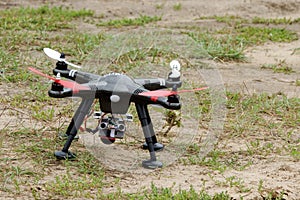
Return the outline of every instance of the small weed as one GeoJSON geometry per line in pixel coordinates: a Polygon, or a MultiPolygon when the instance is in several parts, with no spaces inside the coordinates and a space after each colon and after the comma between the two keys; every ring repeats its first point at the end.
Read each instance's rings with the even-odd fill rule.
{"type": "Polygon", "coordinates": [[[296,79],[295,84],[296,86],[300,86],[300,79],[296,79]]]}
{"type": "Polygon", "coordinates": [[[300,159],[300,146],[298,145],[297,147],[293,147],[290,151],[290,155],[295,159],[299,161],[300,159]]]}
{"type": "Polygon", "coordinates": [[[222,173],[226,170],[227,166],[222,162],[222,158],[224,155],[224,153],[220,151],[216,150],[217,151],[211,151],[205,158],[201,159],[199,156],[199,152],[201,149],[202,148],[198,146],[200,145],[192,144],[194,145],[190,145],[187,151],[188,153],[187,159],[183,159],[182,162],[188,164],[204,166],[207,166],[213,169],[213,170],[217,170],[222,173]]]}
{"type": "Polygon", "coordinates": [[[293,49],[293,51],[291,55],[300,55],[300,48],[297,48],[293,49]]]}
{"type": "Polygon", "coordinates": [[[114,20],[107,21],[105,22],[101,22],[96,25],[101,26],[109,26],[114,27],[131,26],[142,26],[149,23],[154,22],[160,21],[161,19],[161,17],[157,16],[152,16],[142,15],[137,18],[126,18],[114,20]]]}
{"type": "Polygon", "coordinates": [[[180,3],[175,3],[177,4],[173,5],[173,10],[176,11],[180,11],[182,8],[182,4],[180,3]]]}
{"type": "Polygon", "coordinates": [[[290,67],[289,67],[285,61],[286,60],[279,60],[279,62],[275,64],[265,64],[261,66],[261,69],[269,69],[273,70],[274,73],[279,73],[290,74],[294,72],[294,70],[290,67]]]}
{"type": "Polygon", "coordinates": [[[164,4],[162,3],[160,4],[156,4],[155,7],[157,10],[162,9],[164,8],[164,4]]]}
{"type": "Polygon", "coordinates": [[[250,189],[246,187],[243,180],[242,179],[235,176],[231,176],[226,178],[226,182],[228,183],[230,187],[234,187],[238,188],[239,192],[246,193],[244,192],[249,192],[250,190],[250,189]]]}
{"type": "Polygon", "coordinates": [[[43,109],[39,106],[33,106],[32,109],[33,110],[32,117],[33,117],[38,120],[48,121],[52,121],[52,120],[54,116],[54,112],[55,112],[54,108],[47,109],[45,110],[41,110],[43,109]]]}
{"type": "Polygon", "coordinates": [[[5,189],[7,186],[12,184],[14,188],[14,189],[12,192],[12,193],[19,194],[21,193],[21,186],[22,186],[27,182],[23,180],[23,177],[34,176],[36,176],[36,173],[33,172],[22,167],[18,166],[12,166],[8,169],[7,169],[4,175],[3,189],[5,189]]]}
{"type": "Polygon", "coordinates": [[[167,110],[165,113],[165,126],[164,124],[163,129],[166,128],[166,130],[164,132],[164,136],[168,136],[167,135],[172,128],[173,127],[180,127],[181,125],[181,113],[177,111],[171,110],[167,110]]]}

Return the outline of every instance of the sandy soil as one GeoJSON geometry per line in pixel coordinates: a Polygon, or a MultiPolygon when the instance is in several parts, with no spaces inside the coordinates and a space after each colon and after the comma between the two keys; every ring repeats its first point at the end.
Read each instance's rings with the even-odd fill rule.
{"type": "MultiPolygon", "coordinates": [[[[227,170],[222,174],[212,171],[206,167],[192,166],[186,166],[175,163],[165,168],[148,173],[134,174],[118,172],[111,177],[107,177],[108,180],[117,177],[121,177],[119,185],[124,192],[135,192],[141,188],[148,188],[152,182],[159,187],[172,187],[176,190],[180,188],[188,190],[191,185],[197,190],[204,188],[211,194],[225,190],[229,192],[232,197],[239,199],[242,194],[233,187],[226,187],[215,183],[224,181],[226,177],[230,177],[235,176],[244,180],[245,187],[252,188],[251,192],[247,193],[243,193],[244,199],[261,199],[261,194],[259,194],[257,188],[260,180],[263,180],[266,188],[280,191],[285,190],[288,194],[286,199],[299,199],[300,185],[300,163],[292,161],[285,157],[261,158],[253,158],[253,164],[249,167],[241,171],[231,170],[227,170]],[[214,175],[214,180],[210,177],[214,175]]],[[[204,0],[198,1],[194,0],[177,1],[165,0],[161,1],[155,0],[118,0],[114,1],[104,0],[100,1],[94,0],[87,0],[83,4],[81,0],[63,1],[55,1],[51,0],[49,4],[70,6],[76,9],[83,8],[94,10],[97,15],[101,15],[107,19],[111,19],[123,17],[133,17],[141,14],[150,15],[163,15],[163,20],[157,24],[164,27],[192,25],[216,28],[214,22],[196,20],[202,16],[225,15],[236,15],[246,18],[250,18],[256,16],[267,18],[276,18],[280,17],[293,18],[300,18],[300,0],[244,0],[236,1],[214,0],[204,0]],[[177,3],[181,3],[182,9],[175,11],[172,7],[177,3]],[[163,5],[161,9],[155,8],[159,5],[163,5]]],[[[290,97],[300,97],[300,87],[295,86],[295,80],[300,79],[300,53],[294,52],[294,50],[300,47],[300,40],[290,43],[268,43],[262,46],[253,47],[247,50],[246,55],[249,62],[241,63],[218,63],[218,69],[221,74],[226,87],[231,90],[241,91],[245,93],[253,93],[268,92],[272,93],[283,92],[290,97]],[[276,63],[281,60],[283,60],[296,71],[289,75],[274,73],[270,70],[262,70],[261,67],[264,64],[276,63]]],[[[0,7],[3,8],[22,5],[31,6],[37,6],[47,1],[31,1],[0,1],[0,7]]],[[[84,31],[95,32],[102,31],[106,28],[98,28],[91,25],[81,24],[84,31]]],[[[288,27],[300,34],[300,23],[288,27]]],[[[112,187],[105,189],[105,192],[116,191],[117,188],[112,187]]],[[[238,145],[240,141],[231,141],[234,150],[234,145],[238,145]]]]}

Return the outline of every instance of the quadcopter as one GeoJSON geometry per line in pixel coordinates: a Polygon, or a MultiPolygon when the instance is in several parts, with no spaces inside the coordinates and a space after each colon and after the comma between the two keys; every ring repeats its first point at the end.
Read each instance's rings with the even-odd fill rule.
{"type": "Polygon", "coordinates": [[[82,100],[71,121],[66,131],[67,138],[62,150],[54,152],[55,157],[62,160],[75,158],[77,156],[69,150],[70,146],[88,115],[89,115],[92,107],[95,100],[99,100],[100,108],[101,111],[94,113],[94,118],[99,120],[98,127],[94,130],[89,131],[94,133],[98,132],[103,143],[108,144],[114,143],[116,139],[123,139],[126,130],[125,121],[132,121],[132,115],[127,114],[130,104],[134,103],[144,136],[145,140],[143,147],[149,151],[150,155],[150,159],[142,161],[142,166],[149,169],[161,168],[163,165],[156,157],[155,151],[163,150],[164,145],[158,142],[154,130],[149,113],[148,105],[158,105],[171,110],[179,110],[181,106],[179,93],[198,91],[206,89],[206,87],[189,90],[176,90],[183,85],[180,79],[180,64],[176,59],[170,62],[171,71],[168,75],[167,79],[157,78],[139,78],[133,79],[124,74],[118,73],[109,73],[102,76],[72,69],[68,69],[68,66],[79,68],[81,67],[65,60],[65,55],[49,48],[44,48],[44,53],[51,58],[57,60],[55,69],[53,69],[53,73],[56,77],[49,76],[34,68],[29,67],[30,71],[47,78],[53,81],[51,87],[48,93],[49,96],[55,98],[80,97],[82,100]],[[125,119],[118,117],[114,117],[115,114],[120,115],[126,115],[125,119]],[[70,80],[62,80],[61,77],[66,78],[70,80]],[[164,90],[168,88],[172,90],[164,90]]]}

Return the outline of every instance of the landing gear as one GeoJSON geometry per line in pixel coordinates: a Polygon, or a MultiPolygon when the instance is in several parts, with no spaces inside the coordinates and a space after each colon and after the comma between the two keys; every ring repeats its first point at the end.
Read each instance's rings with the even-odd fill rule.
{"type": "MultiPolygon", "coordinates": [[[[160,143],[157,142],[153,144],[154,148],[154,151],[159,152],[157,151],[162,151],[164,149],[164,145],[160,143]]],[[[147,148],[148,150],[148,146],[146,142],[144,144],[143,142],[142,149],[146,150],[147,148]]]]}
{"type": "Polygon", "coordinates": [[[56,158],[61,160],[72,159],[76,158],[76,155],[70,152],[69,149],[70,146],[72,142],[75,138],[80,127],[83,122],[85,117],[88,113],[93,103],[94,99],[83,99],[79,107],[75,113],[69,126],[66,132],[67,137],[67,141],[66,141],[62,150],[61,151],[57,151],[53,154],[57,157],[56,158]]]}
{"type": "MultiPolygon", "coordinates": [[[[164,146],[157,142],[150,116],[148,111],[147,104],[136,104],[137,114],[138,112],[139,119],[141,123],[144,135],[146,141],[142,148],[148,148],[150,155],[150,159],[142,162],[142,166],[145,168],[152,169],[160,168],[163,166],[162,162],[158,161],[156,157],[155,151],[163,150],[164,146]]],[[[79,129],[90,109],[93,103],[94,99],[90,98],[83,99],[72,120],[66,132],[67,140],[62,150],[60,151],[56,151],[54,154],[58,159],[63,160],[68,159],[72,159],[76,158],[76,155],[70,152],[69,148],[72,142],[75,138],[79,129]]],[[[100,139],[105,143],[111,144],[115,141],[108,137],[104,138],[104,137],[100,139]]]]}
{"type": "MultiPolygon", "coordinates": [[[[161,147],[161,144],[157,143],[157,140],[154,131],[150,116],[148,110],[147,105],[145,104],[136,104],[136,107],[139,119],[141,123],[144,135],[146,141],[146,145],[144,145],[142,146],[147,146],[150,154],[150,159],[142,162],[142,165],[144,168],[151,169],[161,168],[163,166],[162,162],[158,161],[156,157],[155,151],[154,144],[158,144],[155,146],[159,147],[160,146],[161,147]]],[[[161,149],[163,149],[162,148],[158,148],[161,149]]]]}
{"type": "Polygon", "coordinates": [[[76,158],[76,154],[73,153],[69,151],[67,153],[62,151],[55,151],[54,156],[55,154],[55,157],[59,160],[71,160],[76,158]]]}

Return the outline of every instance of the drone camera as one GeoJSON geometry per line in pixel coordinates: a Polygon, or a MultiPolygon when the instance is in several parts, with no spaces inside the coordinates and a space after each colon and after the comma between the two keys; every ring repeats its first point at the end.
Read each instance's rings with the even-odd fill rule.
{"type": "Polygon", "coordinates": [[[119,118],[109,117],[105,117],[107,118],[103,118],[99,126],[99,135],[102,141],[106,144],[110,144],[114,142],[116,138],[119,139],[123,139],[126,128],[125,124],[123,119],[119,118]]]}
{"type": "Polygon", "coordinates": [[[103,121],[100,125],[100,129],[107,129],[108,128],[108,124],[104,122],[103,121]]]}
{"type": "Polygon", "coordinates": [[[118,124],[117,130],[120,131],[124,132],[125,130],[126,129],[124,124],[118,124]]]}

